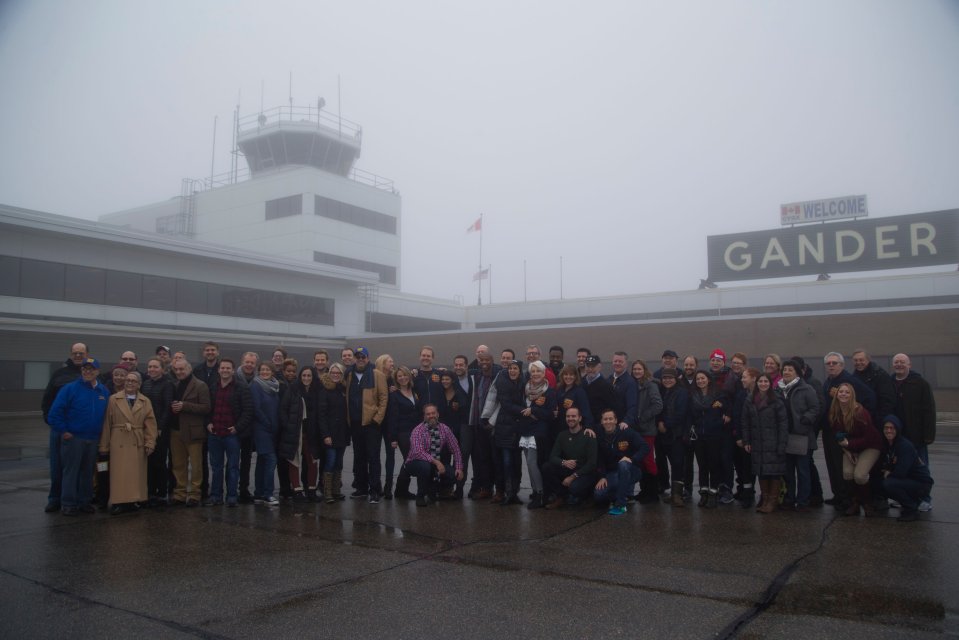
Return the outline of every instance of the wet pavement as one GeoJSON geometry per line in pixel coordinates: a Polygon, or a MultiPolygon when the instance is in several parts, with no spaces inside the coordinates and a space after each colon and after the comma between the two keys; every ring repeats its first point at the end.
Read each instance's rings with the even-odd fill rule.
{"type": "MultiPolygon", "coordinates": [[[[765,516],[733,505],[713,510],[634,505],[619,519],[592,508],[529,511],[523,506],[502,507],[464,500],[420,508],[405,500],[309,505],[172,508],[112,517],[103,513],[75,518],[43,513],[47,489],[46,460],[36,456],[35,430],[19,457],[0,458],[0,638],[189,637],[213,638],[306,637],[410,638],[436,635],[465,637],[854,638],[919,638],[959,635],[959,554],[954,550],[959,521],[959,429],[945,428],[931,451],[936,506],[917,523],[896,523],[896,509],[883,518],[842,518],[829,507],[802,514],[781,512],[765,516]]],[[[15,429],[0,423],[0,448],[19,438],[15,429]]]]}

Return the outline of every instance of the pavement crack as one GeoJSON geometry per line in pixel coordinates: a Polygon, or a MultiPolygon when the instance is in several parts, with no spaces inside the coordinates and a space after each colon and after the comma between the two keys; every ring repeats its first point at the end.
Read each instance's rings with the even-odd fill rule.
{"type": "Polygon", "coordinates": [[[81,595],[17,573],[0,567],[0,572],[12,577],[42,588],[50,592],[70,599],[83,604],[105,608],[115,612],[120,612],[161,625],[173,630],[207,640],[230,640],[229,637],[216,634],[171,620],[114,605],[81,595]]]}
{"type": "Polygon", "coordinates": [[[824,547],[829,529],[839,518],[837,513],[823,529],[819,543],[815,548],[795,559],[784,567],[775,575],[759,600],[753,603],[751,607],[712,637],[721,640],[734,639],[740,632],[774,603],[777,596],[803,561],[821,551],[824,547]]]}

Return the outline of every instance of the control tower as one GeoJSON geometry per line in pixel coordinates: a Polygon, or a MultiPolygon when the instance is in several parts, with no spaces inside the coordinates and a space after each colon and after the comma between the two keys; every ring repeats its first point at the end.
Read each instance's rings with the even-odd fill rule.
{"type": "Polygon", "coordinates": [[[179,197],[102,216],[100,221],[134,230],[184,236],[193,240],[225,246],[249,254],[257,253],[366,272],[377,276],[377,287],[400,288],[401,198],[392,181],[354,166],[361,153],[362,128],[356,123],[324,110],[323,100],[309,106],[279,106],[235,118],[233,158],[231,172],[200,179],[184,179],[179,197]],[[245,156],[248,168],[240,167],[240,156],[245,156]]]}
{"type": "Polygon", "coordinates": [[[246,158],[252,176],[277,168],[293,165],[310,166],[345,177],[349,176],[355,162],[361,153],[362,130],[358,124],[324,111],[322,98],[315,107],[277,107],[239,118],[237,122],[237,146],[246,158]]]}

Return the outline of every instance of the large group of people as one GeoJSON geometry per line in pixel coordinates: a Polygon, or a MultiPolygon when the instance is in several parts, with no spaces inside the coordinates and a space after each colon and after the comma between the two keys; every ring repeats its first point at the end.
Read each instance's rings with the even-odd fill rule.
{"type": "Polygon", "coordinates": [[[666,349],[656,370],[618,350],[610,356],[610,374],[604,375],[602,356],[582,347],[568,364],[561,346],[550,347],[545,363],[538,345],[529,345],[521,362],[513,349],[502,349],[497,360],[488,345],[477,346],[472,357],[455,354],[447,367],[437,367],[435,350],[424,345],[414,366],[397,365],[387,353],[373,359],[367,347],[343,348],[336,362],[325,349],[316,351],[312,363],[301,365],[280,346],[266,359],[247,351],[237,361],[221,356],[218,343],[205,342],[199,363],[192,365],[184,354],[161,345],[140,372],[136,354],[127,350],[107,373],[82,343],[74,344],[65,365],[53,374],[43,398],[43,416],[50,428],[50,491],[45,511],[71,516],[95,512],[98,505],[117,515],[147,507],[314,502],[412,500],[424,507],[437,500],[472,499],[506,507],[525,503],[520,494],[524,467],[530,492],[525,501],[528,509],[558,509],[583,504],[602,505],[612,517],[625,514],[630,504],[685,506],[694,499],[694,472],[698,471],[698,505],[706,510],[734,504],[766,514],[784,510],[804,512],[827,503],[849,516],[899,509],[899,521],[913,521],[932,507],[928,446],[935,440],[936,412],[932,390],[904,353],[893,356],[889,374],[860,349],[853,353],[851,371],[839,351],[824,355],[825,381],[816,380],[803,358],[765,354],[761,369],[750,367],[746,354],[713,350],[702,368],[697,357],[666,349]],[[821,444],[832,496],[826,500],[813,453],[821,444]],[[343,488],[344,451],[352,446],[352,490],[343,488]]]}

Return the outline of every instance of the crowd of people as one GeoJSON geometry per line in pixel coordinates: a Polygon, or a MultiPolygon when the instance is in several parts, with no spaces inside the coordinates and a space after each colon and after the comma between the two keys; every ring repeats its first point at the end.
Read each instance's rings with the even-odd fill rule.
{"type": "Polygon", "coordinates": [[[161,345],[141,372],[136,354],[127,350],[107,374],[83,343],[74,344],[65,365],[53,374],[43,398],[43,416],[50,428],[50,490],[46,510],[69,516],[95,512],[98,505],[116,514],[157,506],[277,505],[282,501],[335,503],[348,497],[375,504],[384,499],[414,500],[424,507],[437,500],[472,499],[506,507],[525,503],[519,496],[524,466],[531,493],[525,498],[528,509],[557,509],[586,503],[600,505],[612,516],[624,515],[631,503],[682,508],[694,499],[694,472],[698,469],[698,506],[708,509],[734,504],[766,514],[784,510],[804,512],[827,503],[849,516],[900,509],[899,521],[913,521],[932,507],[928,446],[935,440],[936,412],[932,390],[905,353],[893,356],[889,374],[860,349],[853,353],[851,371],[839,351],[824,355],[825,381],[816,380],[803,358],[765,354],[761,369],[750,367],[746,354],[713,350],[702,367],[697,357],[666,349],[656,370],[620,351],[612,353],[608,376],[600,355],[581,347],[569,364],[560,345],[549,348],[545,362],[537,345],[528,346],[522,361],[512,349],[501,349],[498,362],[488,345],[476,346],[474,356],[454,355],[447,367],[436,366],[434,349],[424,346],[414,367],[397,365],[387,353],[373,359],[366,347],[344,348],[335,363],[326,350],[317,350],[311,363],[301,365],[279,346],[268,360],[246,351],[237,361],[221,356],[218,343],[209,341],[195,366],[183,354],[161,345]],[[813,453],[821,444],[832,495],[826,500],[813,453]],[[344,451],[352,445],[352,490],[343,488],[344,451]]]}

